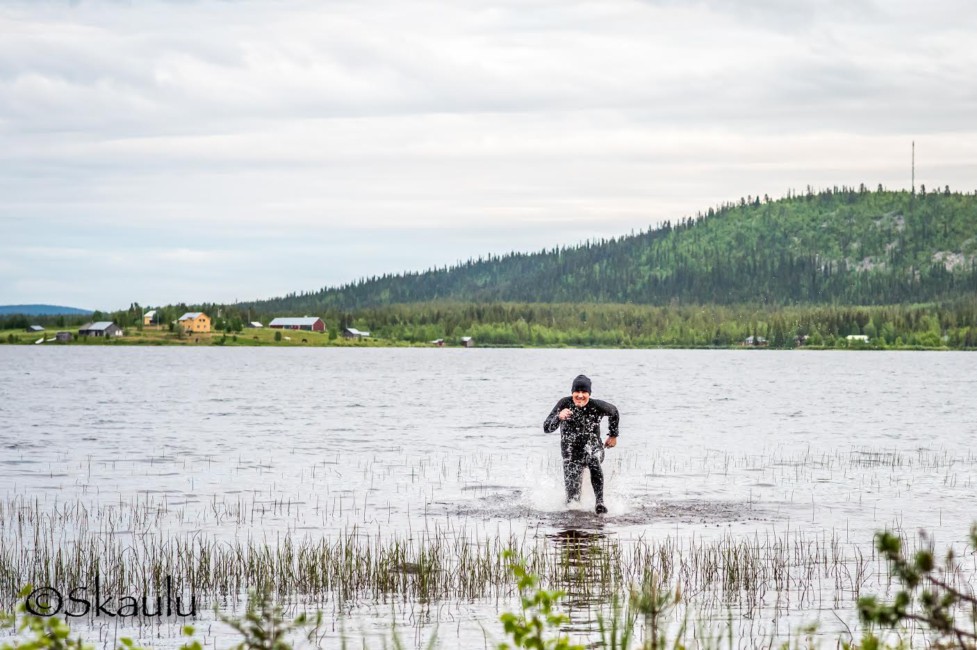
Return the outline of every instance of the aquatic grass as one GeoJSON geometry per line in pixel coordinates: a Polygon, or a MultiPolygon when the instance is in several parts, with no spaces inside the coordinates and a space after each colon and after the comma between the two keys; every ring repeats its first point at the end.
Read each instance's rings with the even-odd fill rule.
{"type": "Polygon", "coordinates": [[[42,511],[36,501],[5,502],[0,527],[0,593],[11,594],[27,583],[63,588],[91,584],[97,575],[106,589],[125,594],[135,589],[158,590],[168,575],[176,588],[208,600],[236,598],[259,585],[268,584],[278,595],[295,594],[310,602],[384,601],[390,598],[421,603],[450,599],[473,600],[511,596],[514,586],[500,557],[507,552],[523,557],[528,570],[580,602],[607,597],[652,572],[669,582],[676,581],[686,598],[702,606],[743,608],[746,614],[773,605],[781,608],[852,604],[866,586],[884,579],[876,557],[842,542],[836,534],[813,535],[802,532],[745,536],[725,535],[717,539],[663,537],[655,540],[629,540],[613,535],[575,531],[546,536],[475,532],[438,526],[409,535],[383,534],[355,526],[329,536],[277,534],[269,538],[222,539],[202,532],[169,534],[151,528],[161,511],[147,501],[128,509],[112,506],[93,510],[64,504],[42,511]],[[122,535],[105,524],[131,526],[122,535]]]}
{"type": "MultiPolygon", "coordinates": [[[[193,593],[200,603],[237,603],[253,588],[266,585],[281,601],[295,606],[331,609],[336,616],[371,603],[425,611],[446,602],[512,602],[519,589],[504,558],[507,553],[521,558],[526,570],[539,578],[541,588],[564,591],[571,621],[585,630],[616,596],[651,580],[657,594],[674,594],[675,605],[654,635],[682,630],[689,612],[714,625],[734,613],[744,621],[754,621],[764,616],[830,610],[853,610],[865,591],[888,593],[893,576],[880,553],[844,542],[839,533],[796,531],[746,535],[725,534],[716,538],[672,536],[632,539],[596,531],[568,530],[548,534],[491,532],[437,524],[408,534],[387,533],[355,526],[327,535],[285,533],[229,539],[201,531],[168,533],[153,527],[172,514],[152,499],[93,506],[61,502],[44,506],[39,500],[17,497],[0,503],[0,594],[11,594],[27,583],[65,589],[91,583],[97,575],[106,593],[158,592],[168,576],[179,593],[193,593]]],[[[959,570],[952,578],[966,584],[973,572],[959,570]]],[[[287,500],[268,507],[289,509],[287,500]]],[[[900,547],[912,550],[907,540],[900,547]]]]}
{"type": "MultiPolygon", "coordinates": [[[[578,625],[594,627],[594,611],[651,572],[680,591],[683,601],[675,616],[688,609],[717,622],[733,612],[746,620],[788,620],[809,611],[837,610],[847,617],[866,590],[884,593],[892,587],[889,566],[870,545],[851,542],[848,531],[811,526],[773,533],[764,522],[751,529],[752,518],[772,519],[763,498],[738,503],[700,524],[696,509],[681,510],[681,500],[645,508],[632,523],[611,522],[611,532],[558,530],[561,520],[572,522],[581,517],[534,511],[513,491],[486,484],[494,472],[492,454],[453,460],[439,454],[395,465],[355,456],[319,461],[304,469],[297,492],[281,493],[272,484],[240,493],[202,495],[145,491],[123,497],[87,484],[75,499],[40,494],[0,497],[0,599],[7,598],[26,582],[64,587],[90,584],[96,574],[113,593],[154,592],[170,575],[180,593],[194,593],[201,602],[240,602],[250,588],[268,582],[278,597],[299,606],[316,605],[340,614],[395,606],[409,612],[413,621],[458,603],[510,603],[517,589],[499,558],[507,550],[518,554],[546,588],[563,590],[578,625]],[[393,506],[374,497],[373,485],[396,481],[413,497],[393,506]],[[447,485],[469,492],[463,504],[437,504],[431,494],[447,485]],[[728,520],[734,524],[727,532],[716,528],[728,520]],[[628,538],[640,525],[643,537],[628,538]],[[341,471],[346,482],[331,480],[341,471]],[[516,516],[515,525],[499,521],[516,516]],[[422,505],[412,506],[421,491],[422,505]]],[[[793,503],[793,488],[824,479],[850,485],[852,503],[861,503],[857,485],[901,491],[921,477],[966,486],[977,460],[971,451],[849,449],[824,451],[812,449],[747,455],[713,450],[699,456],[619,455],[607,467],[630,476],[672,477],[701,476],[714,485],[744,486],[749,481],[776,487],[781,505],[793,503]]],[[[139,459],[139,463],[76,460],[90,475],[176,462],[165,454],[139,459]]],[[[260,460],[238,458],[236,472],[266,474],[271,467],[260,460]]],[[[798,508],[784,508],[774,521],[794,520],[798,508]]],[[[560,471],[550,458],[534,469],[552,473],[560,471]]]]}

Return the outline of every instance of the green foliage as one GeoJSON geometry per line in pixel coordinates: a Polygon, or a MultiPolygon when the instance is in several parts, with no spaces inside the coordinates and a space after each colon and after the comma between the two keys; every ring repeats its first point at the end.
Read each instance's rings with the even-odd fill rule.
{"type": "Polygon", "coordinates": [[[685,304],[890,304],[951,299],[972,294],[977,286],[977,194],[941,193],[917,197],[908,192],[867,192],[843,186],[769,202],[752,197],[637,234],[533,253],[515,253],[468,261],[454,267],[368,278],[343,286],[253,303],[249,307],[264,313],[308,313],[430,301],[623,303],[664,305],[676,301],[685,304]]]}
{"type": "Polygon", "coordinates": [[[70,635],[70,629],[63,619],[54,616],[44,617],[28,613],[26,607],[26,600],[33,588],[29,585],[20,590],[19,597],[22,601],[17,609],[18,615],[6,615],[0,618],[3,627],[14,627],[20,637],[0,645],[0,650],[94,650],[94,646],[84,643],[80,637],[72,639],[70,635]]]}
{"type": "MultiPolygon", "coordinates": [[[[665,307],[629,304],[449,303],[437,302],[360,308],[353,312],[358,322],[367,323],[376,338],[422,344],[441,337],[449,345],[459,345],[462,335],[472,336],[478,346],[537,346],[684,347],[741,346],[748,336],[761,336],[774,348],[796,348],[800,337],[809,336],[805,344],[834,346],[839,337],[843,348],[848,346],[844,336],[876,327],[877,333],[866,345],[871,348],[896,345],[897,335],[907,342],[914,333],[924,342],[914,344],[960,348],[977,345],[977,300],[970,298],[942,304],[850,307],[846,306],[672,305],[665,307]]],[[[323,318],[336,317],[331,312],[323,318]]]]}
{"type": "MultiPolygon", "coordinates": [[[[511,253],[426,271],[368,278],[344,286],[291,294],[271,300],[233,305],[204,304],[157,307],[158,322],[168,324],[187,310],[221,315],[214,328],[229,334],[240,331],[246,321],[277,316],[317,314],[330,324],[328,340],[334,341],[343,327],[354,325],[388,341],[424,343],[441,338],[456,346],[461,336],[473,336],[479,345],[680,347],[736,346],[750,335],[764,337],[772,348],[793,348],[797,337],[808,336],[809,345],[846,348],[849,333],[870,336],[868,347],[922,347],[977,348],[977,194],[869,191],[863,186],[793,193],[777,201],[751,196],[638,234],[531,253],[511,253]]],[[[113,320],[121,326],[139,326],[144,308],[135,302],[127,309],[68,320],[113,320]]],[[[28,324],[22,315],[0,316],[0,329],[23,329],[28,324]]],[[[31,319],[43,326],[62,316],[31,319]]]]}
{"type": "Polygon", "coordinates": [[[537,577],[529,573],[521,562],[514,559],[512,553],[507,551],[504,556],[517,583],[521,601],[521,611],[517,613],[505,612],[500,617],[506,634],[511,637],[513,645],[503,642],[498,645],[499,650],[508,650],[512,648],[523,648],[539,650],[584,650],[584,646],[571,644],[566,636],[560,633],[560,628],[570,621],[566,616],[555,611],[558,600],[565,595],[563,591],[548,591],[540,588],[537,577]]]}
{"type": "MultiPolygon", "coordinates": [[[[195,630],[193,626],[187,625],[182,628],[181,634],[188,639],[181,645],[179,650],[203,650],[203,646],[198,640],[194,638],[195,630]]],[[[143,649],[133,648],[130,640],[129,645],[124,648],[119,647],[119,650],[145,650],[143,649]]],[[[124,638],[123,642],[127,640],[124,638]]]]}
{"type": "MultiPolygon", "coordinates": [[[[891,573],[899,583],[900,587],[891,602],[884,602],[875,596],[866,596],[858,600],[859,615],[864,623],[894,628],[913,622],[936,634],[941,644],[949,643],[955,647],[969,649],[977,648],[977,598],[971,589],[964,589],[953,584],[953,577],[957,570],[953,549],[948,550],[942,565],[936,562],[932,542],[922,533],[926,547],[915,552],[912,557],[907,557],[903,550],[902,539],[890,532],[881,532],[876,535],[876,548],[887,561],[891,573]],[[968,623],[960,623],[958,617],[966,612],[968,623]]],[[[971,547],[977,547],[977,523],[971,527],[969,536],[971,547]]]]}
{"type": "MultiPolygon", "coordinates": [[[[322,621],[322,612],[311,619],[303,613],[291,621],[284,617],[281,607],[273,603],[267,590],[259,590],[250,592],[246,613],[241,617],[230,617],[217,613],[220,620],[239,633],[243,640],[229,650],[293,650],[288,637],[293,633],[309,628],[306,638],[313,642],[318,627],[322,621]]],[[[61,618],[40,616],[29,613],[26,608],[26,599],[32,588],[28,585],[18,594],[23,601],[18,607],[16,615],[0,615],[0,627],[14,627],[20,637],[0,645],[0,650],[94,650],[94,646],[84,643],[81,638],[71,639],[69,626],[61,618]]],[[[179,650],[204,650],[201,642],[194,638],[195,630],[193,626],[186,625],[181,631],[186,640],[179,650]]],[[[132,639],[123,636],[119,641],[118,650],[146,650],[135,645],[132,639]]]]}
{"type": "Polygon", "coordinates": [[[284,618],[281,607],[271,600],[269,589],[251,591],[246,612],[241,618],[230,617],[217,613],[220,620],[239,633],[243,640],[231,650],[291,650],[292,646],[287,637],[292,633],[312,626],[307,637],[311,642],[314,638],[315,630],[322,621],[321,611],[312,622],[304,613],[290,621],[284,618]]]}
{"type": "MultiPolygon", "coordinates": [[[[965,349],[977,349],[977,298],[971,297],[942,303],[878,306],[683,305],[655,306],[629,304],[455,303],[435,302],[359,308],[350,312],[331,311],[322,316],[326,321],[339,322],[344,317],[373,332],[373,341],[424,344],[443,338],[448,346],[461,345],[461,336],[472,336],[478,346],[718,347],[743,346],[747,336],[762,337],[770,348],[816,347],[885,349],[898,347],[965,349]],[[863,334],[869,337],[868,344],[850,343],[844,338],[850,334],[863,334]]],[[[34,342],[17,331],[4,333],[2,339],[15,343],[34,342]]],[[[322,342],[364,344],[360,341],[339,341],[338,331],[331,328],[329,336],[322,336],[322,342]]],[[[264,343],[283,340],[281,330],[268,331],[264,343]]],[[[174,333],[182,338],[179,327],[174,333]]],[[[93,344],[100,341],[78,341],[93,344]]]]}
{"type": "Polygon", "coordinates": [[[3,329],[12,329],[23,330],[33,323],[24,315],[15,314],[2,317],[3,329]]]}
{"type": "MultiPolygon", "coordinates": [[[[664,621],[676,605],[681,602],[681,594],[677,589],[673,592],[665,587],[654,574],[646,574],[639,588],[631,590],[629,601],[629,614],[625,620],[633,621],[640,617],[643,621],[648,641],[644,647],[650,650],[657,650],[669,646],[664,627],[664,621]]],[[[682,628],[676,633],[675,647],[685,647],[678,642],[684,635],[685,626],[683,622],[682,628]]],[[[626,644],[630,640],[625,635],[623,648],[628,648],[626,644]]]]}

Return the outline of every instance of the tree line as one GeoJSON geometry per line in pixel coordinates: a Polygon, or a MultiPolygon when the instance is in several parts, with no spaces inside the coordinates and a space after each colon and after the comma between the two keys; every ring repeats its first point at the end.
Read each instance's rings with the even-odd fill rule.
{"type": "Polygon", "coordinates": [[[531,253],[514,253],[470,260],[454,267],[365,278],[349,284],[245,304],[259,312],[298,313],[443,300],[487,302],[575,302],[669,304],[678,301],[685,304],[889,304],[946,300],[977,293],[977,194],[943,192],[870,190],[863,185],[792,194],[778,200],[750,196],[638,234],[531,253]]]}
{"type": "MultiPolygon", "coordinates": [[[[582,303],[485,303],[435,302],[368,307],[350,310],[330,309],[318,314],[326,322],[328,338],[334,338],[347,325],[371,331],[373,338],[421,345],[441,338],[451,344],[471,335],[480,346],[729,347],[744,345],[748,338],[772,348],[792,348],[800,346],[897,348],[914,347],[964,349],[977,349],[977,297],[949,302],[917,305],[857,306],[833,305],[697,305],[675,304],[666,306],[582,303]],[[868,336],[868,344],[849,341],[848,335],[868,336]]],[[[239,332],[248,315],[224,306],[221,318],[214,321],[216,331],[239,332]]],[[[101,315],[127,328],[139,328],[139,308],[101,315]]],[[[0,317],[0,329],[10,329],[14,317],[0,317]]],[[[193,310],[206,310],[203,304],[193,310]]]]}
{"type": "MultiPolygon", "coordinates": [[[[186,311],[202,311],[211,316],[216,331],[240,332],[251,319],[266,323],[275,316],[319,315],[333,336],[347,326],[369,330],[377,337],[413,343],[468,335],[490,345],[731,346],[753,337],[775,347],[793,347],[798,341],[811,345],[848,345],[847,335],[868,336],[874,346],[974,347],[974,302],[977,291],[977,194],[954,193],[946,186],[940,192],[870,190],[863,185],[789,194],[780,200],[750,196],[637,234],[532,253],[512,253],[468,261],[455,267],[368,278],[344,286],[249,303],[157,306],[157,322],[167,329],[186,311]]],[[[59,327],[82,324],[82,316],[0,316],[2,329],[19,329],[34,323],[59,327]]],[[[95,314],[84,320],[112,320],[125,328],[141,328],[146,307],[133,302],[126,310],[95,314]]]]}

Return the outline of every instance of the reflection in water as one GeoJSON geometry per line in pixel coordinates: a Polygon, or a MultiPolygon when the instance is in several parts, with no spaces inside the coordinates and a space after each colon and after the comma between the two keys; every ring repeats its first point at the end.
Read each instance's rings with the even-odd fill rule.
{"type": "Polygon", "coordinates": [[[587,647],[605,647],[595,640],[602,627],[607,631],[613,626],[612,619],[626,626],[638,624],[632,631],[641,639],[658,637],[661,625],[665,623],[679,601],[678,592],[671,589],[663,574],[647,566],[639,572],[640,578],[632,587],[622,590],[620,544],[599,523],[596,531],[570,528],[545,536],[553,545],[558,567],[556,575],[551,576],[552,584],[566,593],[560,608],[570,621],[561,628],[561,632],[577,638],[593,640],[587,647]]]}
{"type": "Polygon", "coordinates": [[[582,633],[595,632],[598,628],[597,613],[610,604],[614,596],[612,583],[607,569],[610,563],[608,536],[599,527],[597,531],[566,529],[545,536],[553,543],[559,574],[553,577],[555,584],[567,594],[562,600],[562,608],[570,620],[561,630],[568,633],[582,633]]]}

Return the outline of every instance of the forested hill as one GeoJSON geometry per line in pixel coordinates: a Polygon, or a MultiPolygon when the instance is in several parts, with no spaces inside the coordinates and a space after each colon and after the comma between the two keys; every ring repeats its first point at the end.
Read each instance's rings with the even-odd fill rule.
{"type": "Polygon", "coordinates": [[[348,285],[252,303],[258,312],[284,314],[438,300],[490,302],[586,302],[660,304],[672,302],[732,304],[743,303],[791,304],[796,303],[887,304],[947,299],[977,293],[977,194],[952,193],[949,188],[936,192],[870,191],[863,187],[858,189],[843,188],[770,200],[750,197],[640,234],[535,253],[514,253],[466,262],[455,267],[365,279],[348,285]]]}
{"type": "Polygon", "coordinates": [[[83,315],[81,316],[93,314],[92,310],[87,310],[70,307],[42,304],[31,304],[27,305],[0,305],[0,316],[10,315],[12,314],[29,316],[40,315],[83,315]]]}

